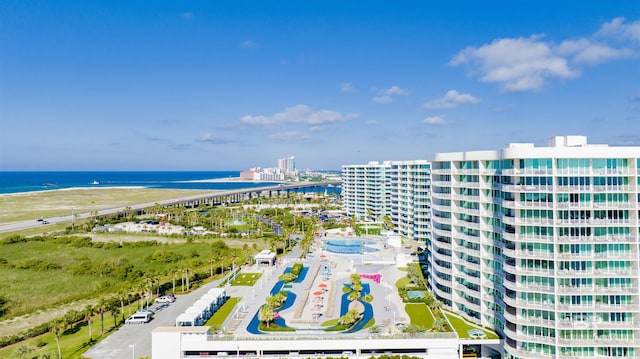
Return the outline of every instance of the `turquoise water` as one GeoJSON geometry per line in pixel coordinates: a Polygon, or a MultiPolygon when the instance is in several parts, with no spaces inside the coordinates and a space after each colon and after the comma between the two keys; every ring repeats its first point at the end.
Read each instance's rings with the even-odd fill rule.
{"type": "Polygon", "coordinates": [[[420,291],[412,290],[406,292],[408,298],[411,299],[416,299],[425,298],[426,294],[426,292],[424,291],[420,291]]]}
{"type": "Polygon", "coordinates": [[[374,252],[378,250],[369,246],[376,245],[376,242],[368,240],[360,239],[331,239],[326,242],[326,250],[333,253],[346,254],[359,254],[365,252],[374,252]]]}

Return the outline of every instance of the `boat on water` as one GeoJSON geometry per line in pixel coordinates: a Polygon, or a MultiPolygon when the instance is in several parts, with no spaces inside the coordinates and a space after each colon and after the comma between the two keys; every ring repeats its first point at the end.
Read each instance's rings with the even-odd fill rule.
{"type": "Polygon", "coordinates": [[[99,182],[97,180],[93,180],[95,181],[91,182],[92,185],[99,185],[99,182]]]}

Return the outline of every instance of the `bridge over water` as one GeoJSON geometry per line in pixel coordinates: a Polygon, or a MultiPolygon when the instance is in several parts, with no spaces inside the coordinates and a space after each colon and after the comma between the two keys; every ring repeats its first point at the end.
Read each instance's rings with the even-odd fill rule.
{"type": "MultiPolygon", "coordinates": [[[[159,201],[150,205],[154,206],[156,203],[164,207],[178,206],[195,207],[202,205],[207,206],[213,206],[223,204],[236,203],[255,198],[263,198],[278,197],[285,193],[288,197],[292,192],[297,193],[306,193],[327,192],[329,188],[338,188],[342,182],[328,181],[326,182],[300,182],[242,189],[217,191],[208,193],[173,199],[159,201]]],[[[139,210],[149,207],[149,203],[131,206],[132,209],[139,210]]]]}

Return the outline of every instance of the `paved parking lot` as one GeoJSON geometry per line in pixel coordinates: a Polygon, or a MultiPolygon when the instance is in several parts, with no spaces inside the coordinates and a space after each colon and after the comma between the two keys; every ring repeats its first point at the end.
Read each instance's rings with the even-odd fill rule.
{"type": "Polygon", "coordinates": [[[154,304],[151,308],[156,311],[153,320],[145,324],[126,324],[85,353],[84,357],[95,359],[117,359],[130,358],[151,357],[152,339],[151,333],[155,328],[163,326],[174,326],[176,317],[182,313],[190,306],[210,289],[217,286],[220,280],[208,284],[188,294],[177,296],[177,300],[173,303],[167,304],[154,304]]]}

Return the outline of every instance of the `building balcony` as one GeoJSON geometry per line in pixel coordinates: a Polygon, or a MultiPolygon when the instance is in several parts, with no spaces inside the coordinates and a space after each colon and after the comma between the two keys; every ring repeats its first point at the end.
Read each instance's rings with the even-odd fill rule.
{"type": "Polygon", "coordinates": [[[445,262],[451,262],[452,258],[451,255],[448,255],[442,254],[436,251],[435,250],[432,254],[434,258],[445,262]]]}
{"type": "Polygon", "coordinates": [[[597,303],[586,304],[582,305],[568,304],[562,304],[558,303],[557,307],[559,311],[591,312],[595,311],[600,312],[618,312],[622,311],[627,312],[636,312],[640,311],[637,305],[633,304],[627,304],[613,305],[597,303]]]}
{"type": "Polygon", "coordinates": [[[515,324],[522,325],[531,325],[549,327],[555,327],[556,323],[555,320],[550,320],[534,317],[524,317],[519,315],[515,315],[505,312],[504,314],[504,318],[515,324]]]}
{"type": "MultiPolygon", "coordinates": [[[[555,356],[551,354],[547,354],[533,350],[527,350],[523,348],[519,348],[517,349],[509,347],[508,349],[506,344],[504,350],[509,354],[515,358],[528,359],[551,359],[555,357],[555,356]]],[[[576,359],[575,356],[570,359],[576,359]]]]}
{"type": "Polygon", "coordinates": [[[549,185],[531,185],[511,184],[506,184],[501,186],[502,191],[515,192],[553,192],[553,186],[549,185]]]}
{"type": "Polygon", "coordinates": [[[531,251],[525,251],[515,250],[504,248],[503,250],[503,254],[508,257],[515,258],[524,258],[539,259],[537,258],[544,259],[553,259],[555,254],[551,252],[531,251]]]}
{"type": "MultiPolygon", "coordinates": [[[[449,237],[449,239],[452,235],[451,231],[434,227],[432,228],[432,232],[436,235],[447,237],[449,237]]],[[[433,219],[434,222],[439,223],[435,217],[433,219]]]]}
{"type": "Polygon", "coordinates": [[[598,320],[588,321],[573,321],[568,318],[564,320],[558,320],[558,327],[561,329],[594,329],[598,330],[607,329],[635,329],[640,323],[640,322],[636,321],[635,322],[630,320],[629,321],[611,322],[613,321],[606,322],[598,320]]]}
{"type": "Polygon", "coordinates": [[[514,331],[505,326],[504,331],[505,336],[515,340],[530,343],[551,344],[551,345],[555,344],[555,338],[551,337],[540,336],[530,335],[526,333],[518,331],[514,331]]]}
{"type": "Polygon", "coordinates": [[[451,187],[451,181],[440,181],[435,180],[431,181],[431,183],[432,186],[441,187],[451,187]]]}
{"type": "Polygon", "coordinates": [[[443,286],[447,287],[451,287],[452,283],[451,280],[448,280],[441,278],[437,276],[434,277],[435,282],[443,286]]]}
{"type": "Polygon", "coordinates": [[[593,204],[593,208],[604,209],[626,209],[631,208],[631,204],[627,202],[594,202],[593,204]]]}
{"type": "Polygon", "coordinates": [[[637,287],[633,286],[627,287],[597,287],[575,286],[557,286],[558,293],[563,294],[591,294],[596,295],[619,294],[633,294],[637,292],[637,287]]]}
{"type": "Polygon", "coordinates": [[[522,202],[518,202],[516,208],[521,209],[553,209],[553,202],[533,201],[520,201],[522,202]]]}
{"type": "Polygon", "coordinates": [[[537,301],[531,300],[531,301],[518,298],[519,299],[512,299],[506,296],[503,299],[504,303],[516,308],[536,309],[547,310],[554,310],[554,304],[550,302],[546,301],[537,301]]]}

